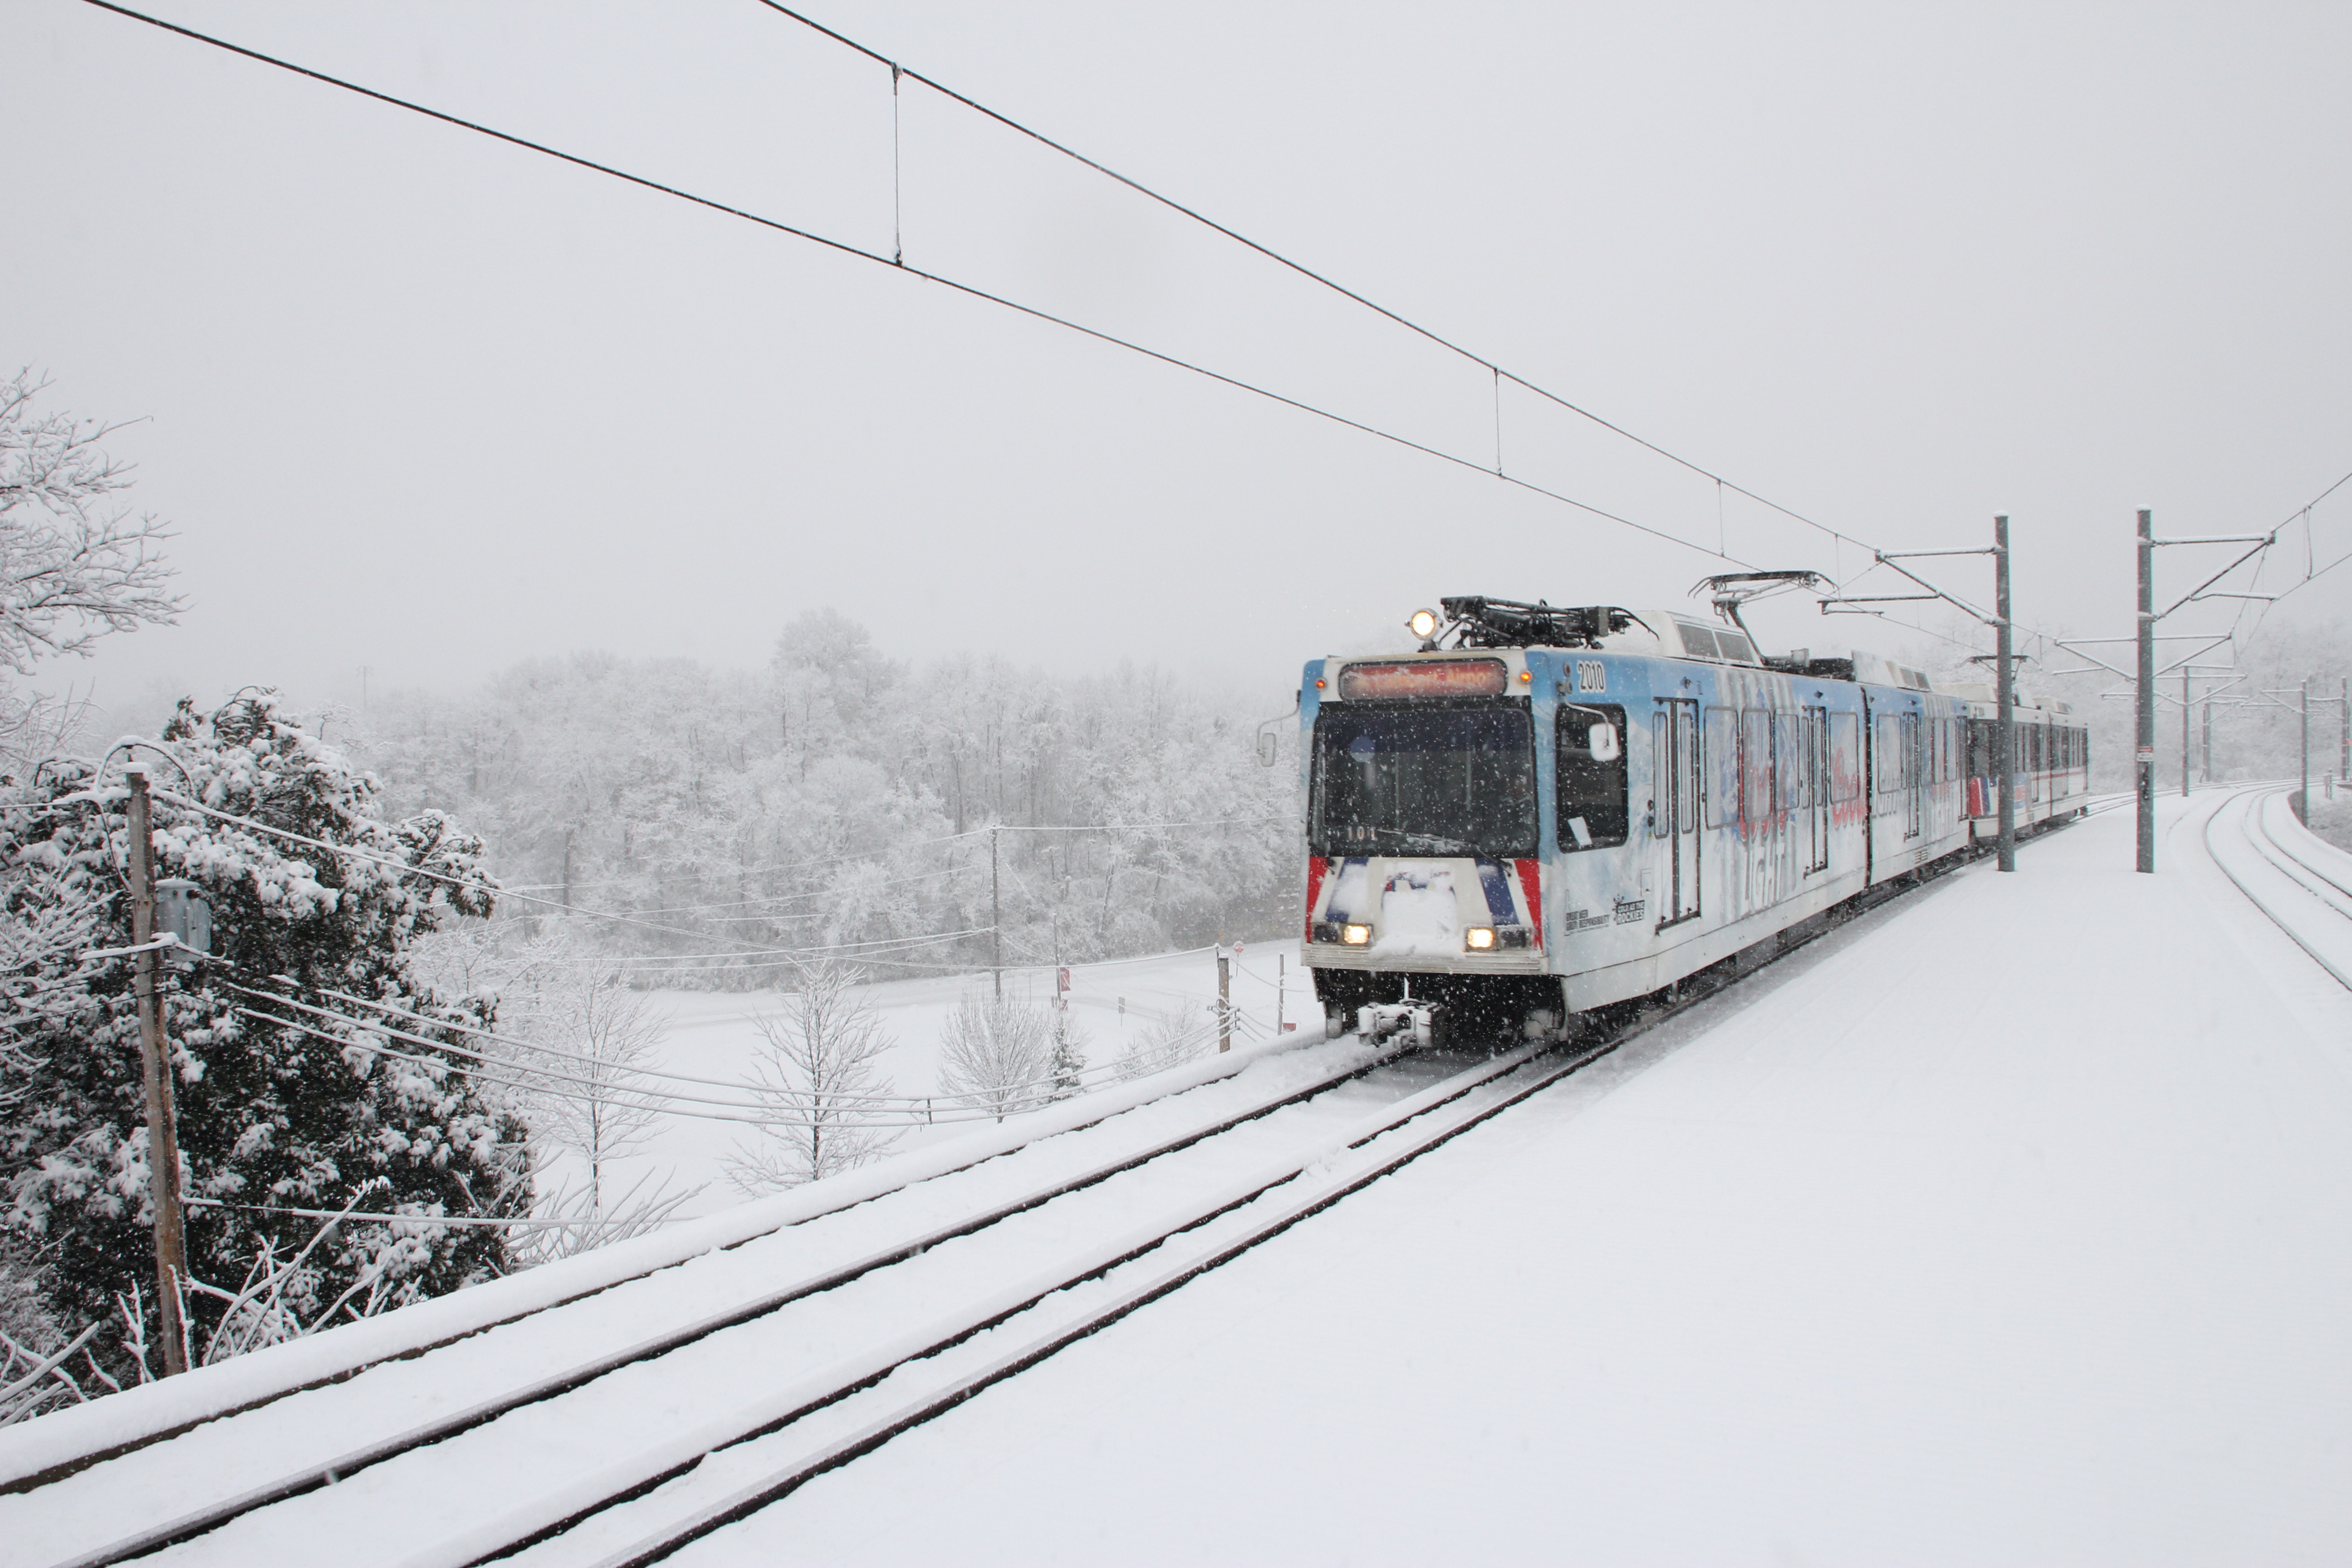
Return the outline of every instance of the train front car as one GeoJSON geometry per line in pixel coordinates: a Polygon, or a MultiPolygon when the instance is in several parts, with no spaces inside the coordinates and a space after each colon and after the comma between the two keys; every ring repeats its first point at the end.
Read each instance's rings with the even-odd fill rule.
{"type": "MultiPolygon", "coordinates": [[[[1623,610],[1526,606],[1488,600],[1445,600],[1459,647],[1436,650],[1434,616],[1415,617],[1424,650],[1403,656],[1311,661],[1303,676],[1301,710],[1308,852],[1305,952],[1333,1035],[1349,1026],[1361,1005],[1414,1000],[1444,1003],[1453,1031],[1544,1037],[1565,1026],[1568,1009],[1547,948],[1546,889],[1640,884],[1638,877],[1562,877],[1562,853],[1600,858],[1623,853],[1628,836],[1625,706],[1608,689],[1602,646],[1639,624],[1623,610]]],[[[1643,899],[1617,899],[1586,893],[1580,919],[1647,921],[1643,899]]]]}

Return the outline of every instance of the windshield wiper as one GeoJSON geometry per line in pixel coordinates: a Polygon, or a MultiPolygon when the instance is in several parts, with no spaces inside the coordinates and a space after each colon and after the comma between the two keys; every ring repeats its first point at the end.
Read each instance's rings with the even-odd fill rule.
{"type": "Polygon", "coordinates": [[[1428,853],[1475,856],[1479,853],[1475,846],[1460,840],[1444,837],[1375,826],[1372,830],[1375,839],[1393,839],[1403,843],[1406,847],[1428,853]]]}

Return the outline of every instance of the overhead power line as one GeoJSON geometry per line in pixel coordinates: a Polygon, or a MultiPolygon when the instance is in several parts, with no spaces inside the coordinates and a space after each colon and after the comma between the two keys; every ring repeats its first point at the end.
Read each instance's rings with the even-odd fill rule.
{"type": "MultiPolygon", "coordinates": [[[[106,0],[82,0],[87,5],[271,67],[613,178],[824,247],[1087,337],[1491,478],[1643,534],[1738,565],[1759,570],[1757,563],[1730,554],[1722,546],[1710,546],[1607,510],[1469,458],[1181,357],[957,279],[906,264],[901,257],[882,255],[871,250],[471,121],[226,40],[106,0]]],[[[1640,444],[1691,469],[1840,540],[1852,537],[1802,517],[1644,441],[1640,444]]],[[[1483,359],[1446,343],[1448,347],[1537,394],[1604,425],[1593,416],[1483,359]]],[[[1353,294],[1349,295],[1386,316],[1391,313],[1353,294]]],[[[950,91],[925,79],[925,84],[943,92],[950,91]]],[[[1416,327],[1434,342],[1446,342],[1416,327]]]]}
{"type": "Polygon", "coordinates": [[[761,5],[889,68],[895,78],[909,79],[1220,235],[1380,316],[1482,369],[1646,449],[1690,471],[1835,540],[1868,546],[1866,542],[1772,500],[1622,426],[1283,254],[989,106],[773,0],[757,0],[761,5]]]}

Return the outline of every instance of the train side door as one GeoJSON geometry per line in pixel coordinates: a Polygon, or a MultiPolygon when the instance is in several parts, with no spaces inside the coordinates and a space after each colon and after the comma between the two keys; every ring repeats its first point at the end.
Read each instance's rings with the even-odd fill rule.
{"type": "Polygon", "coordinates": [[[1921,833],[1924,816],[1923,794],[1925,784],[1921,763],[1920,731],[1921,719],[1916,712],[1901,715],[1898,765],[1901,770],[1900,784],[1904,814],[1903,837],[1906,840],[1917,837],[1921,833]]]}
{"type": "Polygon", "coordinates": [[[1799,806],[1804,818],[1801,846],[1805,855],[1806,876],[1827,869],[1829,850],[1831,790],[1827,708],[1809,707],[1801,710],[1799,737],[1798,777],[1799,806]]]}
{"type": "Polygon", "coordinates": [[[1657,929],[1662,930],[1699,914],[1699,860],[1701,801],[1698,702],[1695,700],[1658,699],[1659,710],[1653,717],[1654,815],[1653,834],[1658,851],[1657,929]]]}

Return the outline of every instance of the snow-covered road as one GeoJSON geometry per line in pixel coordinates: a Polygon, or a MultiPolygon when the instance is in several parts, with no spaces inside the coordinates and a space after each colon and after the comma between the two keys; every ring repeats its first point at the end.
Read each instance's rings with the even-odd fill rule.
{"type": "Polygon", "coordinates": [[[2133,874],[2130,814],[2118,810],[2027,848],[2012,879],[1981,866],[1865,921],[1186,1289],[674,1558],[678,1563],[2268,1563],[2341,1560],[2352,1522],[2352,998],[2253,910],[2203,854],[2201,829],[2220,794],[2166,803],[2158,876],[2133,874]]]}

